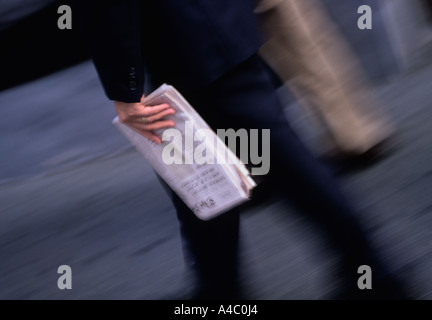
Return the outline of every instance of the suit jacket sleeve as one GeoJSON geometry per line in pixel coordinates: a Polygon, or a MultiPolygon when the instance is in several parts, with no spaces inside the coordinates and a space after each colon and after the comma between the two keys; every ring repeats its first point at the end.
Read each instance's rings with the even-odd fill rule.
{"type": "Polygon", "coordinates": [[[112,100],[127,102],[138,102],[143,94],[144,82],[144,67],[141,44],[141,28],[139,6],[138,0],[88,0],[84,1],[76,1],[80,21],[87,38],[92,58],[107,97],[112,100]]]}

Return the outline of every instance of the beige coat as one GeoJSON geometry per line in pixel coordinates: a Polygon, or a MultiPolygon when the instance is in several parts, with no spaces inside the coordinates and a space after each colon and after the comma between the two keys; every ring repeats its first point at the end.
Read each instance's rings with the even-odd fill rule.
{"type": "Polygon", "coordinates": [[[394,125],[389,120],[382,107],[368,86],[356,56],[345,41],[323,8],[318,0],[257,0],[255,11],[258,17],[261,29],[266,40],[260,52],[269,65],[278,73],[286,84],[310,114],[321,122],[325,128],[322,146],[324,152],[338,151],[350,154],[361,154],[389,136],[394,131],[394,125]]]}

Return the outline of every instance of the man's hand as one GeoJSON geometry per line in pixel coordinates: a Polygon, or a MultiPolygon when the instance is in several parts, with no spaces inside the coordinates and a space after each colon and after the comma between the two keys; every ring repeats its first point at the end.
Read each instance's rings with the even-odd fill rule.
{"type": "Polygon", "coordinates": [[[154,133],[153,130],[175,127],[174,121],[164,119],[166,116],[174,114],[176,111],[167,104],[163,104],[154,106],[144,106],[142,102],[145,96],[143,95],[140,103],[127,103],[118,101],[114,101],[114,107],[118,115],[119,121],[127,125],[147,138],[158,144],[162,142],[161,138],[154,133]]]}

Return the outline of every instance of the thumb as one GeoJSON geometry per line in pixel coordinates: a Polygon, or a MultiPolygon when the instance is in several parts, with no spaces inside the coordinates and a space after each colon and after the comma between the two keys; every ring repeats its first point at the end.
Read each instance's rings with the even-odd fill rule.
{"type": "Polygon", "coordinates": [[[145,94],[143,93],[141,98],[140,103],[142,103],[145,98],[145,94]]]}

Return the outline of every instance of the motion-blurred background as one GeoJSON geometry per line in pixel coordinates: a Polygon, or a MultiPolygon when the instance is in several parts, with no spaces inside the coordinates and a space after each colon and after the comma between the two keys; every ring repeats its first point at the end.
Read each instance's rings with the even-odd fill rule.
{"type": "MultiPolygon", "coordinates": [[[[150,168],[111,125],[115,113],[111,103],[105,97],[92,64],[80,29],[74,20],[73,3],[53,0],[2,0],[0,6],[0,299],[175,299],[188,290],[188,276],[184,270],[180,239],[174,210],[150,168]],[[73,290],[58,290],[57,267],[70,264],[73,274],[73,290]],[[64,3],[72,7],[72,30],[57,29],[58,7],[64,3]]],[[[399,146],[395,153],[372,167],[340,177],[344,187],[350,192],[361,210],[361,215],[380,245],[382,252],[401,276],[408,280],[412,295],[417,299],[432,299],[432,195],[432,108],[432,5],[430,0],[323,0],[328,12],[356,53],[375,93],[384,103],[385,109],[397,123],[399,146]],[[363,4],[371,6],[373,11],[373,30],[359,30],[357,7],[363,4]]],[[[309,224],[292,212],[287,214],[278,199],[269,199],[253,207],[243,216],[244,279],[252,299],[324,299],[337,282],[332,272],[333,259],[309,224]]],[[[301,116],[292,108],[291,116],[301,123],[301,116]]],[[[296,103],[287,96],[287,108],[296,103]]],[[[311,132],[300,132],[306,136],[311,132]]]]}
{"type": "MultiPolygon", "coordinates": [[[[379,79],[399,71],[410,61],[410,55],[430,40],[431,34],[430,29],[432,10],[430,0],[385,0],[377,1],[365,0],[360,2],[335,0],[322,0],[331,16],[341,29],[347,40],[358,54],[371,77],[379,79]],[[371,6],[373,13],[373,31],[363,31],[358,29],[356,22],[359,16],[356,9],[363,4],[371,6]]],[[[1,1],[0,6],[0,34],[2,42],[2,59],[1,64],[2,76],[1,89],[5,89],[50,73],[83,61],[89,58],[78,23],[73,23],[73,30],[61,30],[56,28],[58,19],[61,15],[57,11],[60,5],[69,5],[73,8],[73,1],[39,0],[18,0],[14,1],[1,1]]]]}

